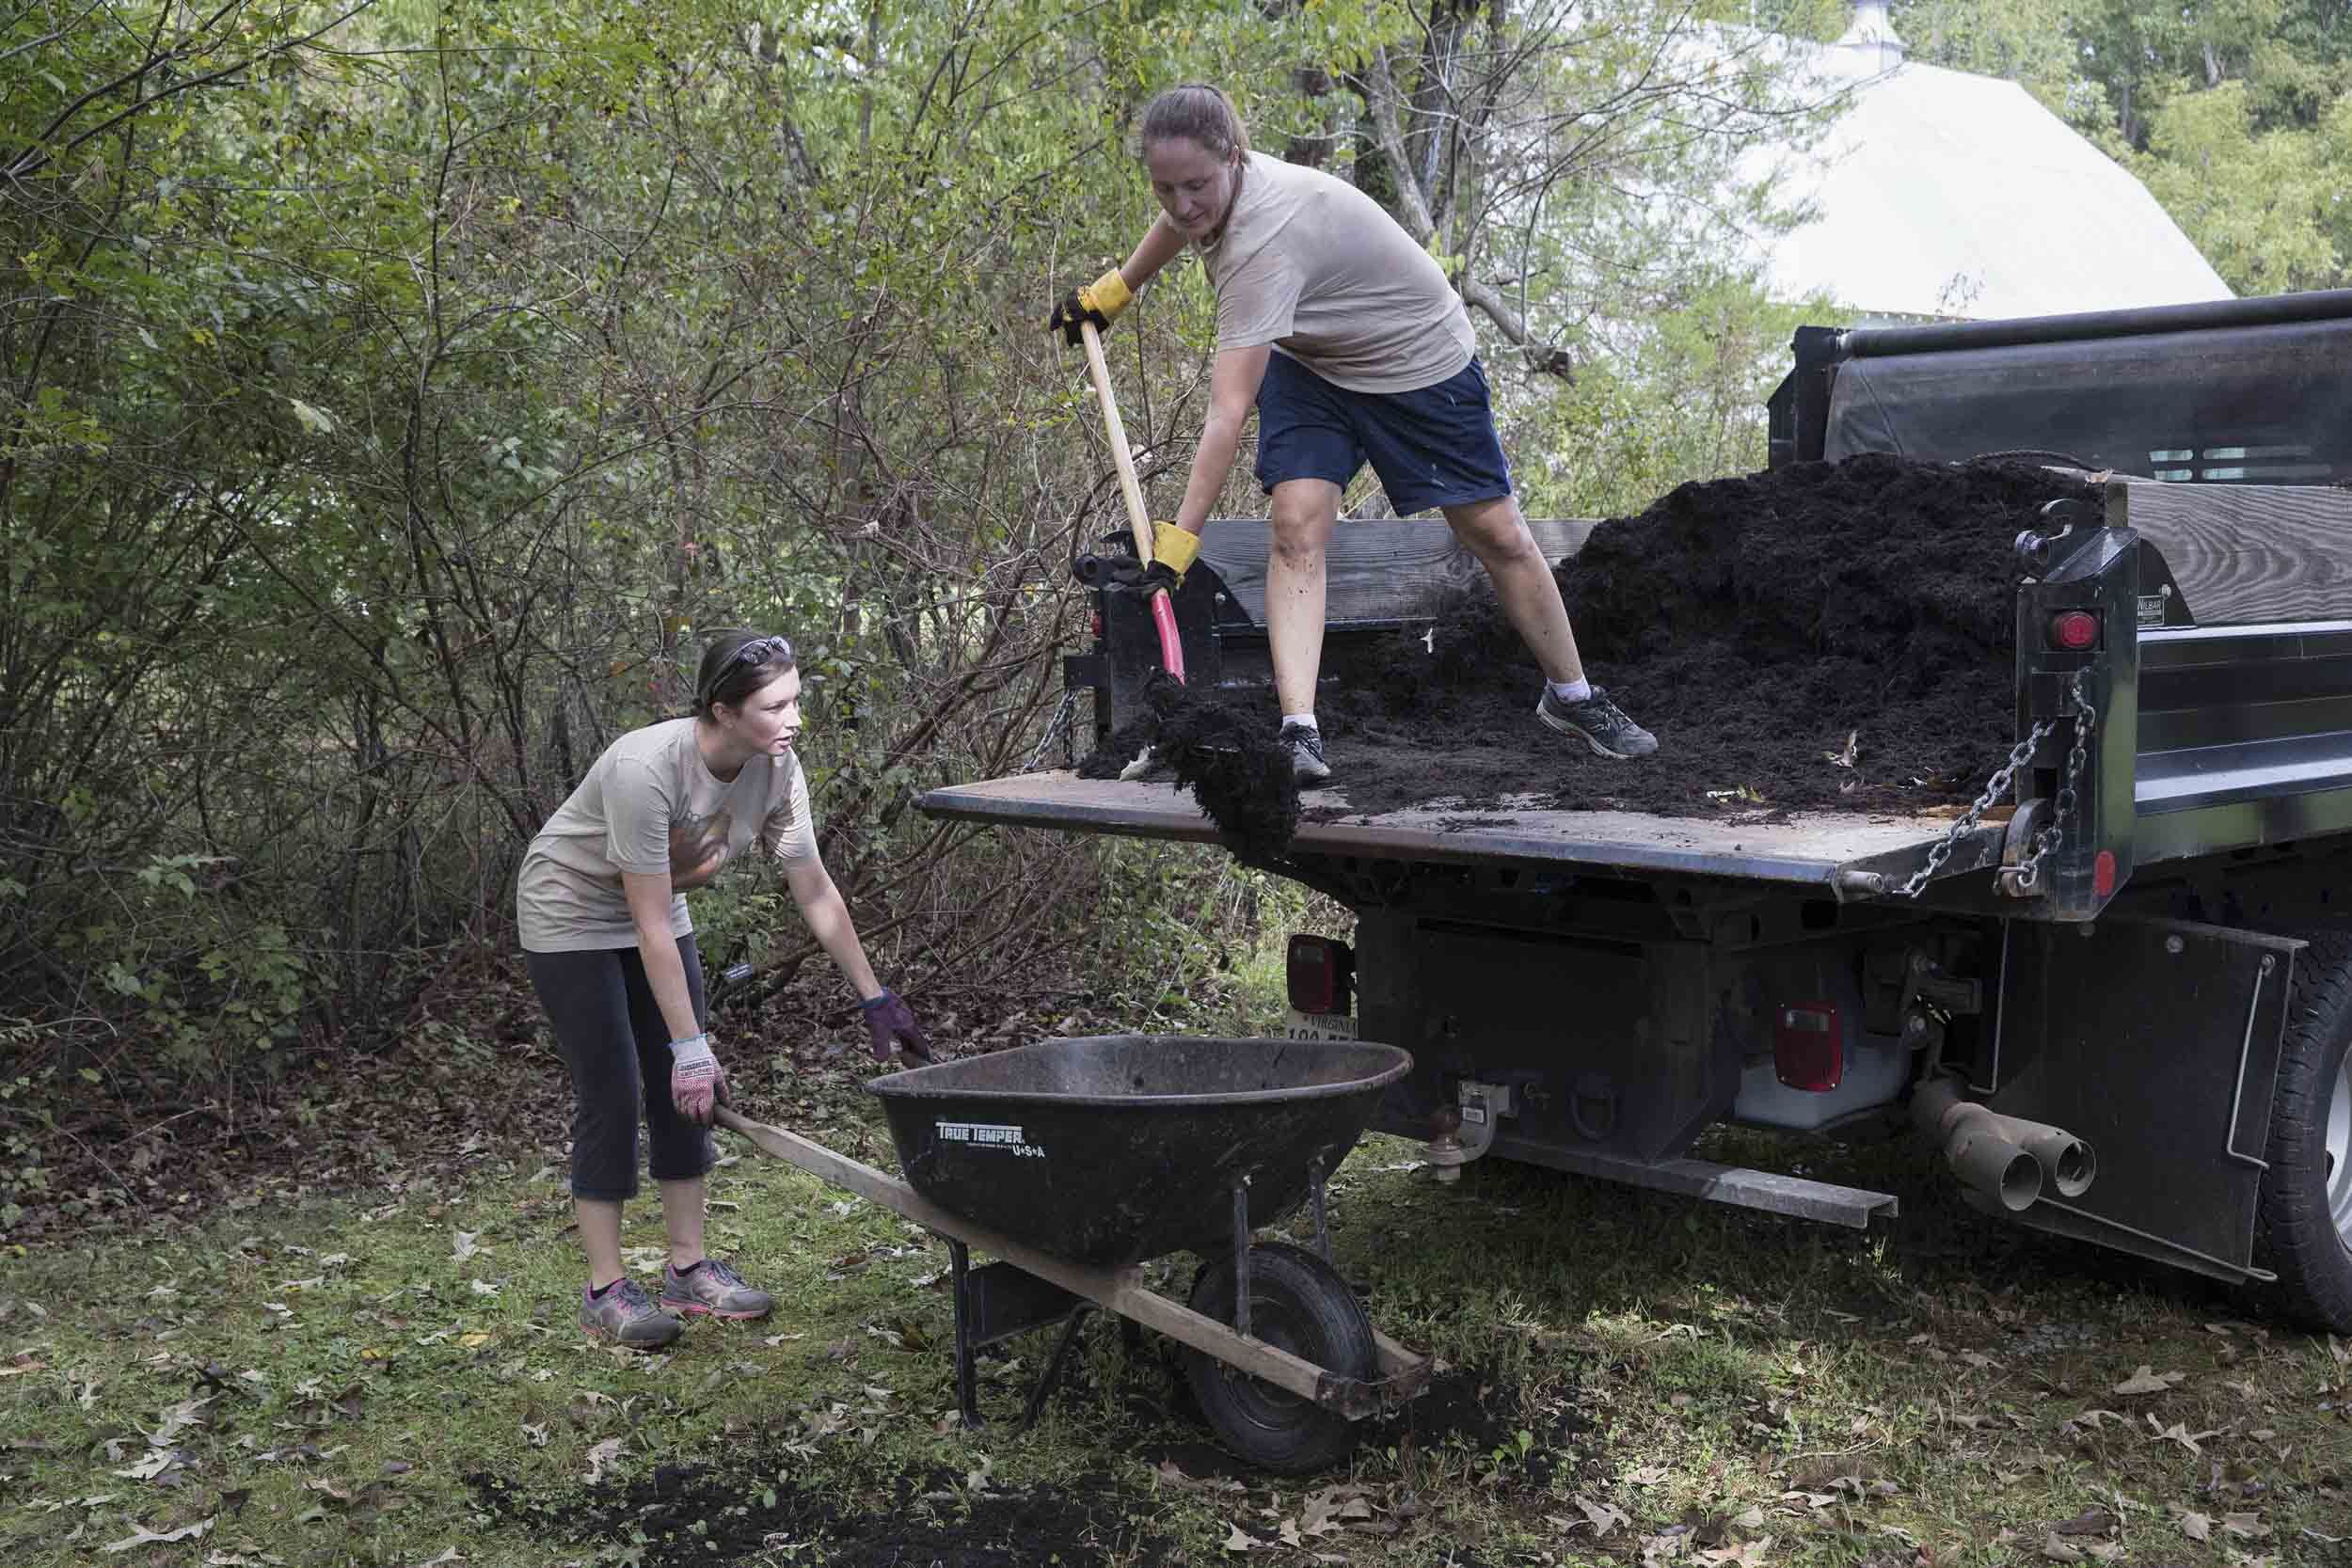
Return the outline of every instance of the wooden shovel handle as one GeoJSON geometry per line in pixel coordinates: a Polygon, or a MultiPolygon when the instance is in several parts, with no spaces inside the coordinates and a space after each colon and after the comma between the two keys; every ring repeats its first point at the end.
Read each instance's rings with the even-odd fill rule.
{"type": "Polygon", "coordinates": [[[1117,404],[1107,363],[1097,330],[1090,321],[1080,321],[1080,328],[1091,376],[1104,415],[1118,477],[1137,547],[1139,560],[1147,565],[1153,560],[1152,531],[1117,404]]]}

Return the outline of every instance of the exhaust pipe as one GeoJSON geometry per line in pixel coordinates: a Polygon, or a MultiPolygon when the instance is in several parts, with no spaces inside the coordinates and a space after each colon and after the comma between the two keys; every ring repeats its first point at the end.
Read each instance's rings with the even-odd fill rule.
{"type": "Polygon", "coordinates": [[[2088,1142],[2057,1127],[1995,1113],[1986,1106],[1961,1099],[1957,1083],[1947,1076],[1921,1083],[1915,1090],[1912,1102],[1914,1125],[1941,1145],[1947,1162],[1965,1186],[1997,1199],[2010,1212],[2024,1211],[2039,1198],[2045,1181],[2062,1197],[2077,1197],[2091,1186],[2096,1171],[2095,1152],[2088,1142]]]}

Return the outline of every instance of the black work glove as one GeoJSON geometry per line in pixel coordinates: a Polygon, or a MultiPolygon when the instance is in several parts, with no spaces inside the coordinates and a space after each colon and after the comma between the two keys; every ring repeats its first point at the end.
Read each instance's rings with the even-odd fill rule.
{"type": "Polygon", "coordinates": [[[1048,330],[1060,332],[1070,346],[1082,344],[1081,324],[1090,322],[1100,333],[1107,331],[1111,322],[1133,298],[1119,270],[1115,268],[1089,284],[1073,290],[1056,306],[1047,324],[1048,330]]]}
{"type": "Polygon", "coordinates": [[[907,1003],[894,991],[886,988],[880,996],[860,1003],[869,1033],[869,1046],[876,1062],[887,1065],[896,1047],[915,1065],[929,1065],[931,1060],[928,1039],[907,1003]]]}

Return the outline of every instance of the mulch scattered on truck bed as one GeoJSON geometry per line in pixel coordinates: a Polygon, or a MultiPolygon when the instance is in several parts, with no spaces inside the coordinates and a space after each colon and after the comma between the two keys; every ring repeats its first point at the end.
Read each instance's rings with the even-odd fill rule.
{"type": "Polygon", "coordinates": [[[1319,707],[1350,816],[1446,799],[1475,806],[1530,794],[1541,807],[1716,816],[1769,809],[1917,810],[1973,799],[2014,740],[2014,538],[2054,499],[2096,499],[2096,487],[2024,463],[1933,464],[1872,455],[1678,487],[1638,516],[1604,522],[1556,572],[1590,674],[1661,743],[1655,757],[1622,763],[1600,758],[1533,719],[1542,676],[1489,596],[1441,621],[1431,637],[1399,636],[1333,666],[1342,685],[1319,707]]]}
{"type": "MultiPolygon", "coordinates": [[[[1327,648],[1319,712],[1336,776],[1329,795],[1310,796],[1306,816],[1327,820],[1439,801],[1451,809],[1601,809],[1684,816],[1747,816],[1782,810],[1917,811],[1963,803],[1978,793],[2014,740],[2014,539],[2055,499],[2098,499],[2096,487],[2028,463],[1943,465],[1868,455],[1680,486],[1637,516],[1603,522],[1556,573],[1591,676],[1661,742],[1656,756],[1624,763],[1601,758],[1534,719],[1542,675],[1487,593],[1468,599],[1427,630],[1327,648]]],[[[1213,817],[1247,820],[1257,836],[1281,816],[1279,803],[1248,816],[1230,802],[1213,817]]],[[[1252,695],[1251,724],[1270,736],[1276,722],[1269,697],[1252,695]]]]}

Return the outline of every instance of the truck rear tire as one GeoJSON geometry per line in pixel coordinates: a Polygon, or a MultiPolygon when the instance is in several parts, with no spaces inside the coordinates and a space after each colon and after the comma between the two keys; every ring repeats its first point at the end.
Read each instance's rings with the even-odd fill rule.
{"type": "Polygon", "coordinates": [[[2256,1217],[2255,1261],[2279,1276],[2267,1292],[2280,1313],[2307,1327],[2352,1334],[2352,934],[2312,934],[2309,947],[2298,955],[2277,1083],[2265,1176],[2256,1217]]]}

